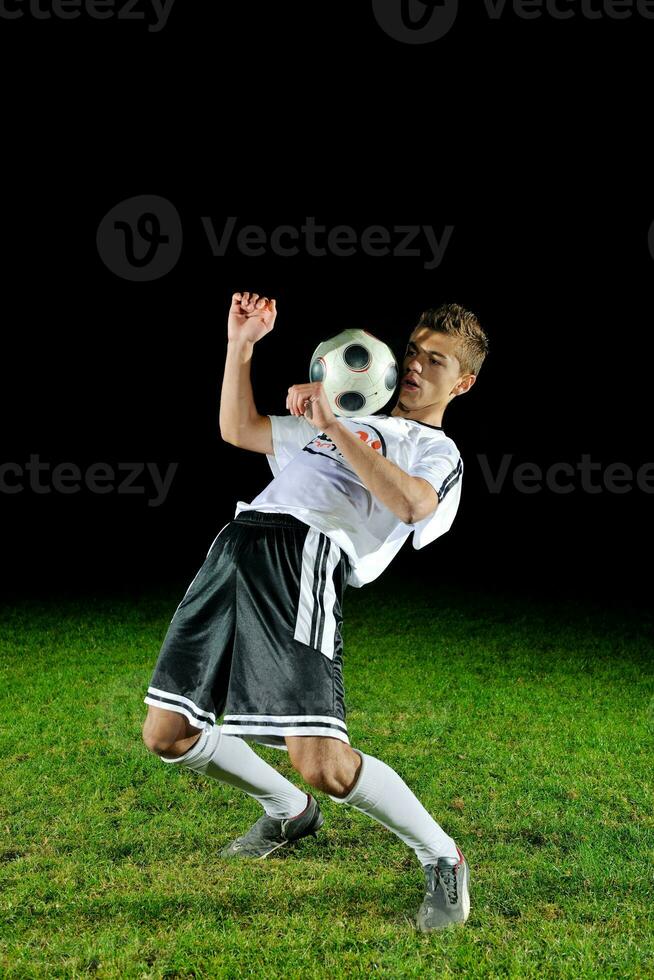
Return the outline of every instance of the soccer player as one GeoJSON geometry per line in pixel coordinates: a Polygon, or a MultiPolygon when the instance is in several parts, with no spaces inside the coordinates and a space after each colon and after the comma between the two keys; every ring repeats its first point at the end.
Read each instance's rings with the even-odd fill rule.
{"type": "Polygon", "coordinates": [[[342,668],[343,593],[348,584],[358,588],[380,576],[410,534],[417,550],[450,529],[459,504],[463,466],[456,444],[442,430],[445,407],[472,387],[488,351],[488,340],[475,315],[454,304],[424,312],[412,332],[405,352],[399,396],[390,416],[334,417],[320,381],[294,385],[287,390],[287,416],[259,415],[253,397],[249,370],[254,345],[274,328],[277,302],[255,293],[233,294],[228,320],[228,344],[220,408],[221,438],[238,447],[265,454],[275,477],[250,504],[238,500],[234,519],[221,529],[172,618],[144,701],[149,707],[142,734],[146,747],[167,763],[181,765],[240,789],[258,801],[265,812],[248,831],[220,851],[224,858],[264,858],[282,846],[313,833],[325,822],[316,799],[290,782],[253,750],[251,742],[287,750],[292,766],[310,786],[373,817],[412,848],[425,873],[425,895],[416,917],[417,928],[426,932],[465,922],[469,913],[469,867],[462,851],[425,809],[399,774],[383,761],[349,745],[342,668]]]}

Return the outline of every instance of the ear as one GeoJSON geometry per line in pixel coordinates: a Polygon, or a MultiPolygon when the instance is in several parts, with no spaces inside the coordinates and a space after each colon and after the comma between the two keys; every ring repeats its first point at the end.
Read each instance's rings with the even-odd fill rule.
{"type": "Polygon", "coordinates": [[[459,380],[450,395],[455,396],[466,393],[476,381],[476,375],[468,374],[459,380]]]}

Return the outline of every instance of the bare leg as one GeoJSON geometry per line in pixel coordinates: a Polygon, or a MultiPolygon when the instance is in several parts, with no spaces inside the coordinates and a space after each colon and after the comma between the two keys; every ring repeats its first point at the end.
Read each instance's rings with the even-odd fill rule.
{"type": "Polygon", "coordinates": [[[216,780],[242,790],[259,802],[269,816],[279,819],[294,817],[307,807],[307,793],[296,787],[253,751],[247,743],[237,736],[223,736],[221,726],[215,726],[205,733],[193,727],[181,713],[149,706],[148,716],[143,727],[143,737],[147,748],[168,763],[172,763],[189,752],[204,733],[208,736],[195,754],[180,764],[216,780]]]}
{"type": "Polygon", "coordinates": [[[322,791],[344,798],[352,789],[357,781],[361,764],[361,757],[351,746],[334,737],[320,736],[286,736],[285,739],[291,763],[309,784],[322,791]]]}
{"type": "Polygon", "coordinates": [[[327,793],[336,802],[343,802],[368,815],[393,832],[413,849],[421,865],[433,864],[441,855],[459,859],[456,843],[430,815],[398,773],[381,760],[363,753],[332,737],[316,736],[286,736],[286,742],[292,764],[309,784],[327,793]],[[358,765],[353,759],[358,755],[358,765]]]}

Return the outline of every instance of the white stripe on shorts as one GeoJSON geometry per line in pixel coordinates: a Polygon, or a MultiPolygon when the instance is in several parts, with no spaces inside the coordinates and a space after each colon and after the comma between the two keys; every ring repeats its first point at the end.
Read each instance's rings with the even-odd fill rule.
{"type": "Polygon", "coordinates": [[[225,714],[221,727],[225,735],[246,735],[261,736],[269,738],[273,736],[282,740],[287,736],[315,736],[334,737],[350,745],[346,723],[341,719],[330,716],[318,715],[226,715],[225,714]]]}
{"type": "Polygon", "coordinates": [[[297,715],[243,714],[230,714],[224,716],[223,722],[233,721],[238,722],[242,721],[255,723],[262,722],[277,722],[281,724],[292,724],[302,722],[314,722],[318,723],[322,722],[336,726],[346,731],[347,729],[346,723],[341,719],[332,716],[307,714],[297,715]]]}
{"type": "Polygon", "coordinates": [[[183,714],[191,724],[201,729],[205,727],[208,723],[215,724],[216,716],[214,712],[202,709],[187,697],[151,686],[149,686],[147,694],[144,699],[144,703],[168,710],[183,714]]]}
{"type": "Polygon", "coordinates": [[[341,557],[340,548],[328,536],[314,528],[310,528],[306,536],[303,550],[300,592],[294,635],[294,639],[320,651],[332,661],[334,656],[336,623],[334,612],[334,605],[336,597],[333,579],[333,573],[341,557]]]}

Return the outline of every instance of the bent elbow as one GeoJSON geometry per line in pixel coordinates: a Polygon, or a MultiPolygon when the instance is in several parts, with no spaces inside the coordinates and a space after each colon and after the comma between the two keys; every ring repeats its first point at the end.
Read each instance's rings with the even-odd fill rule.
{"type": "Polygon", "coordinates": [[[410,507],[405,510],[404,518],[402,518],[405,524],[412,525],[416,523],[420,519],[415,508],[410,507]]]}
{"type": "Polygon", "coordinates": [[[418,507],[414,510],[410,512],[410,516],[407,522],[412,525],[424,520],[434,514],[437,509],[440,502],[438,496],[434,490],[430,487],[431,491],[418,507]]]}
{"type": "Polygon", "coordinates": [[[225,442],[232,445],[236,444],[233,438],[228,435],[221,430],[219,430],[219,437],[225,442]]]}

